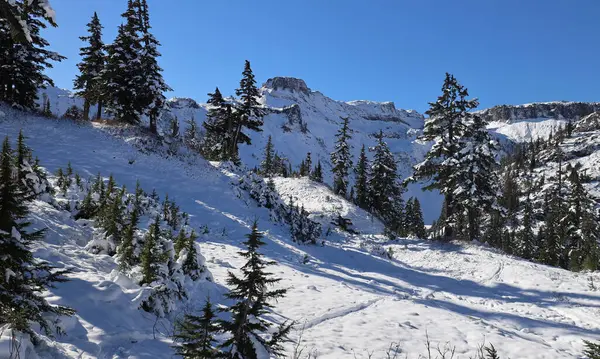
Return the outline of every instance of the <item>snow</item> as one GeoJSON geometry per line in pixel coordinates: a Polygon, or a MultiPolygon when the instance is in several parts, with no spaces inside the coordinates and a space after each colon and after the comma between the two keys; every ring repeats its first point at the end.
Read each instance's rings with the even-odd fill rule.
{"type": "MultiPolygon", "coordinates": [[[[582,353],[583,339],[596,340],[600,334],[600,290],[600,273],[574,273],[513,258],[479,244],[445,244],[415,239],[405,239],[389,242],[382,236],[382,224],[343,199],[333,196],[327,186],[304,179],[275,178],[275,184],[284,201],[291,195],[309,210],[312,218],[326,225],[338,212],[353,221],[360,234],[348,234],[333,229],[323,246],[298,245],[290,240],[288,226],[270,221],[269,210],[260,207],[234,184],[239,174],[195,157],[167,157],[151,151],[139,151],[140,134],[98,125],[75,125],[67,121],[26,116],[8,107],[0,106],[6,116],[0,120],[0,131],[14,139],[22,128],[35,155],[51,173],[71,162],[72,167],[86,179],[100,171],[105,177],[112,173],[118,183],[133,189],[137,179],[148,193],[155,187],[162,199],[165,193],[190,215],[190,225],[196,229],[206,224],[211,232],[197,242],[215,282],[202,282],[190,296],[189,308],[199,308],[207,295],[218,304],[229,305],[225,298],[227,271],[236,272],[245,260],[237,255],[253,221],[258,220],[259,228],[266,232],[264,254],[278,263],[269,271],[282,278],[280,285],[289,289],[288,295],[277,302],[269,318],[277,322],[289,319],[297,321],[294,338],[304,326],[301,346],[323,359],[368,358],[367,352],[375,351],[375,358],[383,358],[391,343],[397,343],[412,358],[423,352],[427,333],[434,345],[450,342],[463,358],[481,342],[493,343],[503,358],[574,358],[582,353]]],[[[44,202],[36,201],[31,206],[33,227],[48,227],[46,240],[35,247],[35,255],[57,266],[74,270],[70,282],[60,283],[46,295],[49,301],[70,306],[78,310],[75,317],[61,319],[68,335],[53,340],[46,338],[36,350],[40,358],[171,358],[172,317],[160,320],[136,308],[143,289],[118,272],[113,257],[88,253],[84,248],[93,233],[85,221],[75,222],[67,212],[57,210],[44,202]]],[[[315,137],[333,136],[339,125],[320,118],[322,124],[308,123],[312,132],[304,136],[281,133],[277,146],[293,141],[289,146],[305,143],[296,153],[302,159],[309,148],[316,155],[315,137]]],[[[351,121],[360,140],[378,128],[399,129],[402,125],[359,119],[351,121]]],[[[275,131],[284,119],[276,118],[266,122],[265,132],[275,131]]],[[[413,146],[411,140],[400,139],[392,144],[397,151],[413,146]]],[[[0,342],[0,358],[6,354],[6,333],[0,342]]],[[[253,149],[242,149],[245,159],[252,159],[253,149]]],[[[587,162],[590,169],[598,158],[594,153],[587,162]]],[[[290,354],[294,347],[290,342],[286,348],[290,354]]],[[[21,358],[35,358],[32,353],[21,358]]]]}
{"type": "Polygon", "coordinates": [[[487,125],[489,130],[505,136],[514,142],[527,142],[538,139],[547,139],[550,135],[554,133],[561,127],[566,125],[568,121],[555,119],[528,119],[527,121],[507,122],[493,122],[487,125]]]}

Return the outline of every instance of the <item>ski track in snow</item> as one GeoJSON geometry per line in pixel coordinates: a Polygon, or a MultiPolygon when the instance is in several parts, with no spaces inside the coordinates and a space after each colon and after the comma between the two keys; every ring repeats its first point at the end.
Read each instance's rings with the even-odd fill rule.
{"type": "MultiPolygon", "coordinates": [[[[323,246],[299,246],[290,240],[288,226],[270,222],[267,209],[256,207],[250,199],[231,185],[234,174],[222,172],[201,159],[192,164],[139,152],[125,139],[114,138],[101,129],[42,119],[0,119],[0,131],[14,139],[22,126],[30,147],[51,172],[71,161],[74,170],[86,178],[100,172],[107,177],[112,172],[118,183],[133,189],[138,178],[146,191],[156,188],[162,199],[166,193],[191,215],[191,225],[199,227],[205,224],[211,229],[211,239],[199,244],[216,282],[205,284],[192,294],[191,305],[198,307],[208,294],[216,303],[227,304],[223,296],[228,271],[236,273],[245,260],[237,254],[253,220],[257,219],[268,244],[263,250],[266,256],[279,263],[269,270],[283,280],[278,284],[288,289],[288,295],[277,302],[269,317],[278,322],[288,319],[297,322],[295,334],[304,325],[303,346],[316,352],[319,359],[367,358],[366,351],[375,351],[381,358],[391,342],[399,342],[405,353],[423,353],[426,332],[435,345],[449,342],[457,346],[457,356],[467,358],[471,350],[484,341],[495,344],[503,358],[574,358],[582,352],[582,339],[597,340],[600,336],[600,292],[588,288],[588,277],[600,283],[598,274],[573,273],[520,260],[478,244],[445,244],[413,239],[387,243],[380,234],[382,226],[348,202],[329,196],[328,188],[303,180],[275,179],[283,198],[291,193],[324,224],[324,230],[338,210],[351,219],[363,234],[350,236],[333,230],[323,246]],[[365,243],[393,249],[393,259],[384,258],[365,243]]],[[[74,318],[65,318],[63,323],[68,335],[46,343],[38,351],[41,359],[60,358],[171,358],[173,354],[168,337],[170,321],[162,320],[155,326],[155,319],[137,308],[135,300],[140,287],[117,273],[113,258],[89,254],[83,248],[90,235],[89,230],[48,205],[36,202],[32,205],[34,225],[48,228],[47,240],[36,247],[36,255],[58,266],[74,269],[71,282],[60,284],[48,293],[49,301],[73,306],[78,312],[74,318]]],[[[10,116],[16,112],[2,108],[10,116]]]]}

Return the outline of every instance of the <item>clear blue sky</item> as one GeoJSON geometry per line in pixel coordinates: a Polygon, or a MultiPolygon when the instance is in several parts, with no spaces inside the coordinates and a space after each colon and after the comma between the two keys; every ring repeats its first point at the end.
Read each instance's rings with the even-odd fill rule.
{"type": "MultiPolygon", "coordinates": [[[[190,97],[203,102],[216,85],[226,94],[232,94],[238,83],[245,59],[250,60],[259,84],[274,76],[292,76],[304,79],[310,87],[338,100],[366,99],[380,101],[394,101],[398,107],[426,111],[428,103],[438,96],[445,72],[452,72],[481,102],[481,107],[554,100],[600,101],[600,20],[600,0],[255,0],[149,0],[153,32],[162,43],[160,64],[165,68],[164,76],[174,90],[169,96],[190,97]]],[[[126,0],[50,0],[57,13],[59,28],[46,31],[52,48],[69,58],[48,72],[59,87],[71,88],[78,60],[79,36],[85,34],[85,25],[96,10],[104,26],[105,43],[113,41],[126,0]]]]}

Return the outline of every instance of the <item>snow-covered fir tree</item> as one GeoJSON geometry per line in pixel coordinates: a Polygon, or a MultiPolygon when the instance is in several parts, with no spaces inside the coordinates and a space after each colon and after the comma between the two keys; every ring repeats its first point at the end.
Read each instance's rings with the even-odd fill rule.
{"type": "Polygon", "coordinates": [[[11,13],[17,14],[20,18],[17,28],[8,21],[0,21],[0,100],[22,109],[34,109],[37,98],[38,89],[54,85],[52,80],[45,74],[45,70],[52,67],[51,61],[62,61],[65,57],[47,49],[50,43],[40,34],[48,25],[57,26],[48,15],[44,7],[44,3],[39,1],[16,0],[11,2],[9,12],[2,14],[8,19],[11,13]],[[27,41],[20,41],[14,38],[12,30],[21,28],[27,36],[27,41]]]}
{"type": "Polygon", "coordinates": [[[333,183],[333,192],[341,196],[346,197],[348,188],[348,178],[349,172],[353,165],[352,161],[351,152],[349,141],[351,138],[351,131],[349,128],[349,118],[347,117],[342,118],[342,127],[337,131],[334,150],[331,154],[331,160],[333,176],[334,176],[333,183]]]}
{"type": "Polygon", "coordinates": [[[403,185],[399,181],[396,160],[384,139],[382,130],[377,136],[377,144],[371,149],[374,153],[370,171],[370,177],[368,183],[368,191],[370,199],[370,210],[383,221],[388,229],[399,234],[404,234],[404,226],[403,222],[404,212],[404,203],[402,196],[404,189],[403,185]]]}
{"type": "Polygon", "coordinates": [[[363,143],[355,170],[355,186],[354,184],[355,201],[356,205],[364,209],[368,209],[370,204],[368,189],[368,185],[370,177],[369,173],[370,167],[369,169],[370,164],[366,154],[366,149],[363,143]]]}
{"type": "Polygon", "coordinates": [[[470,240],[480,239],[482,226],[487,214],[493,211],[503,211],[498,201],[500,194],[498,171],[499,173],[499,164],[496,159],[498,148],[497,142],[492,140],[487,130],[487,123],[479,116],[467,113],[461,119],[466,131],[459,141],[459,150],[452,159],[455,164],[450,179],[455,185],[452,195],[456,203],[456,212],[461,211],[465,219],[465,229],[457,228],[456,236],[463,236],[470,240]]]}
{"type": "Polygon", "coordinates": [[[202,309],[201,316],[190,314],[185,314],[182,320],[178,321],[175,326],[175,330],[174,339],[177,344],[175,347],[177,354],[185,359],[207,359],[226,358],[225,354],[218,349],[217,342],[214,336],[220,332],[220,328],[217,321],[216,313],[208,297],[202,309]]]}
{"type": "Polygon", "coordinates": [[[207,102],[210,106],[203,125],[205,129],[205,134],[202,145],[202,152],[205,158],[212,160],[224,160],[228,158],[228,154],[229,144],[232,138],[233,126],[232,118],[233,116],[231,105],[226,102],[217,86],[214,92],[208,94],[209,98],[207,102]]]}
{"type": "Polygon", "coordinates": [[[285,323],[280,325],[277,331],[272,333],[270,329],[274,324],[268,321],[264,317],[272,307],[271,301],[283,297],[286,293],[286,289],[269,289],[281,280],[264,270],[275,262],[265,260],[259,250],[266,243],[262,240],[263,235],[259,230],[255,221],[250,234],[246,235],[247,239],[244,243],[246,250],[238,253],[248,260],[241,269],[241,277],[229,272],[227,283],[232,289],[225,296],[237,302],[226,310],[231,314],[230,319],[221,321],[221,328],[230,336],[221,346],[232,359],[257,359],[257,349],[255,345],[259,345],[273,357],[281,357],[283,353],[282,343],[287,337],[292,326],[285,323]]]}
{"type": "MultiPolygon", "coordinates": [[[[53,321],[57,316],[74,314],[73,310],[67,307],[51,305],[43,294],[48,288],[53,288],[54,284],[67,281],[68,270],[60,270],[45,262],[40,261],[34,258],[31,247],[33,243],[43,239],[45,230],[29,231],[30,224],[27,220],[29,212],[27,203],[36,197],[27,192],[17,181],[16,175],[19,171],[16,167],[16,160],[7,136],[3,143],[0,158],[0,254],[0,272],[4,274],[0,275],[0,325],[16,331],[35,336],[34,324],[39,325],[46,335],[52,335],[56,330],[60,333],[62,329],[54,327],[53,321]]],[[[33,172],[27,176],[34,176],[33,172]]]]}
{"type": "Polygon", "coordinates": [[[320,159],[319,161],[318,159],[317,164],[314,169],[311,173],[311,179],[316,182],[321,183],[323,182],[323,171],[321,163],[320,159]]]}
{"type": "Polygon", "coordinates": [[[426,190],[438,189],[445,196],[444,221],[444,239],[453,239],[457,219],[456,215],[457,203],[454,193],[458,185],[455,174],[459,166],[455,159],[460,150],[460,141],[466,132],[464,119],[468,112],[478,106],[478,101],[474,99],[467,99],[468,95],[467,89],[458,83],[453,75],[447,73],[442,88],[442,93],[435,102],[429,103],[430,107],[426,114],[430,116],[425,123],[423,133],[420,139],[424,141],[434,141],[433,145],[426,155],[424,160],[414,167],[414,172],[410,180],[416,181],[420,179],[431,183],[423,188],[426,190]]]}
{"type": "Polygon", "coordinates": [[[423,218],[423,215],[420,202],[416,197],[412,197],[406,202],[405,209],[405,213],[404,222],[406,234],[414,236],[418,238],[426,238],[426,231],[423,218]]]}
{"type": "Polygon", "coordinates": [[[251,138],[245,133],[245,129],[258,132],[262,131],[263,119],[265,113],[263,107],[258,101],[260,97],[260,93],[256,85],[256,80],[251,68],[250,62],[246,59],[244,69],[240,83],[239,88],[236,89],[236,95],[240,97],[239,103],[236,103],[236,116],[231,117],[234,123],[232,136],[232,140],[230,144],[230,159],[237,160],[238,156],[238,144],[251,144],[251,138]]]}
{"type": "Polygon", "coordinates": [[[81,61],[77,66],[81,73],[75,77],[74,84],[75,94],[84,99],[83,118],[86,122],[89,118],[90,105],[98,103],[98,107],[96,115],[96,119],[100,119],[103,105],[102,87],[103,83],[101,76],[102,71],[104,68],[106,57],[104,46],[102,39],[102,26],[96,12],[95,11],[92,20],[87,24],[89,35],[80,37],[81,40],[86,42],[87,46],[82,47],[80,50],[81,61]]]}
{"type": "Polygon", "coordinates": [[[274,163],[275,152],[273,146],[272,139],[271,135],[269,135],[265,149],[262,162],[261,161],[260,168],[261,174],[266,177],[271,177],[275,173],[274,168],[275,164],[274,163]]]}
{"type": "Polygon", "coordinates": [[[141,56],[143,46],[139,34],[142,27],[137,5],[139,0],[128,0],[127,9],[122,15],[126,23],[119,26],[117,36],[113,43],[107,46],[107,62],[102,74],[102,78],[107,112],[113,115],[116,120],[132,124],[138,124],[145,109],[145,103],[142,99],[143,92],[148,90],[141,85],[145,76],[141,56]]]}
{"type": "Polygon", "coordinates": [[[134,0],[134,4],[137,8],[137,12],[140,20],[140,39],[142,46],[139,59],[140,63],[140,69],[143,75],[141,78],[142,83],[138,85],[141,91],[139,95],[144,112],[149,118],[150,131],[157,134],[157,121],[159,114],[165,103],[166,98],[164,93],[172,90],[166,83],[162,75],[163,70],[158,63],[158,59],[161,55],[158,49],[160,43],[150,31],[151,30],[149,10],[147,0],[134,0]]]}
{"type": "Polygon", "coordinates": [[[201,140],[199,131],[198,126],[196,122],[193,117],[186,121],[186,127],[184,131],[183,138],[184,143],[191,149],[196,152],[201,152],[201,140]]]}

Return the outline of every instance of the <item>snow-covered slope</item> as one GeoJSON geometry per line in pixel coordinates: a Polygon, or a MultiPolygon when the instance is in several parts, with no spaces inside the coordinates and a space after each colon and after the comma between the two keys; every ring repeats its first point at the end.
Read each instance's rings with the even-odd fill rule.
{"type": "MultiPolygon", "coordinates": [[[[251,168],[260,163],[268,137],[272,136],[274,145],[277,152],[288,159],[293,166],[297,167],[310,151],[314,163],[320,160],[324,168],[325,182],[331,182],[330,155],[333,149],[336,133],[340,127],[343,117],[348,117],[352,135],[353,156],[357,158],[363,144],[368,147],[375,145],[375,136],[381,129],[391,150],[397,156],[400,177],[408,177],[413,164],[421,160],[430,145],[415,141],[424,123],[424,117],[415,111],[397,109],[392,102],[381,103],[368,101],[358,101],[344,102],[334,100],[317,91],[310,90],[302,79],[283,77],[276,77],[266,81],[260,90],[262,95],[261,102],[267,107],[268,113],[264,120],[263,131],[250,133],[253,145],[242,145],[240,151],[240,156],[244,164],[251,168]]],[[[171,114],[165,118],[159,126],[165,129],[169,126],[167,118],[176,117],[180,122],[180,129],[186,129],[185,122],[192,119],[200,125],[205,119],[208,106],[188,98],[173,98],[167,103],[171,114]]],[[[82,100],[72,96],[69,91],[51,88],[41,91],[40,104],[45,96],[51,100],[51,109],[58,115],[63,114],[70,105],[82,106],[82,100]]],[[[411,185],[406,196],[417,196],[423,205],[425,220],[429,223],[438,217],[442,199],[438,194],[429,192],[423,194],[417,185],[411,185]]]]}
{"type": "MultiPolygon", "coordinates": [[[[387,241],[381,233],[381,225],[351,204],[332,195],[326,187],[295,179],[276,179],[276,185],[282,196],[293,196],[325,224],[338,212],[352,219],[362,234],[349,234],[332,230],[324,246],[299,246],[290,240],[288,226],[270,222],[268,210],[259,207],[235,185],[237,174],[216,167],[199,158],[164,157],[152,152],[138,150],[135,145],[142,142],[133,132],[27,116],[2,106],[3,115],[0,119],[0,132],[15,139],[20,127],[29,138],[28,143],[46,168],[52,172],[70,161],[75,171],[84,176],[112,173],[118,182],[133,188],[138,178],[145,190],[166,193],[191,215],[191,226],[209,225],[211,235],[199,244],[215,283],[202,286],[194,297],[198,305],[207,294],[217,303],[227,304],[223,297],[227,271],[236,271],[244,261],[237,253],[252,222],[257,218],[266,235],[265,255],[278,262],[270,271],[284,279],[280,284],[289,289],[288,295],[277,303],[271,318],[275,321],[291,319],[298,323],[294,338],[304,329],[300,346],[324,359],[367,358],[368,352],[375,351],[373,358],[383,358],[391,343],[398,343],[404,353],[423,353],[427,333],[434,345],[452,342],[459,357],[468,357],[466,353],[485,340],[495,344],[503,358],[574,358],[582,352],[582,339],[597,339],[600,334],[600,275],[596,273],[574,273],[534,264],[504,255],[480,245],[445,245],[419,240],[387,241]]],[[[86,237],[85,230],[43,204],[32,206],[35,223],[50,227],[48,240],[36,248],[36,255],[56,265],[75,268],[72,282],[60,284],[47,295],[51,302],[73,306],[78,312],[75,318],[66,320],[67,335],[45,343],[38,351],[41,359],[60,358],[171,358],[173,353],[169,346],[170,322],[158,322],[131,304],[137,287],[116,274],[113,258],[88,254],[83,248],[86,237]]],[[[294,345],[290,343],[287,348],[290,358],[294,345]]]]}

